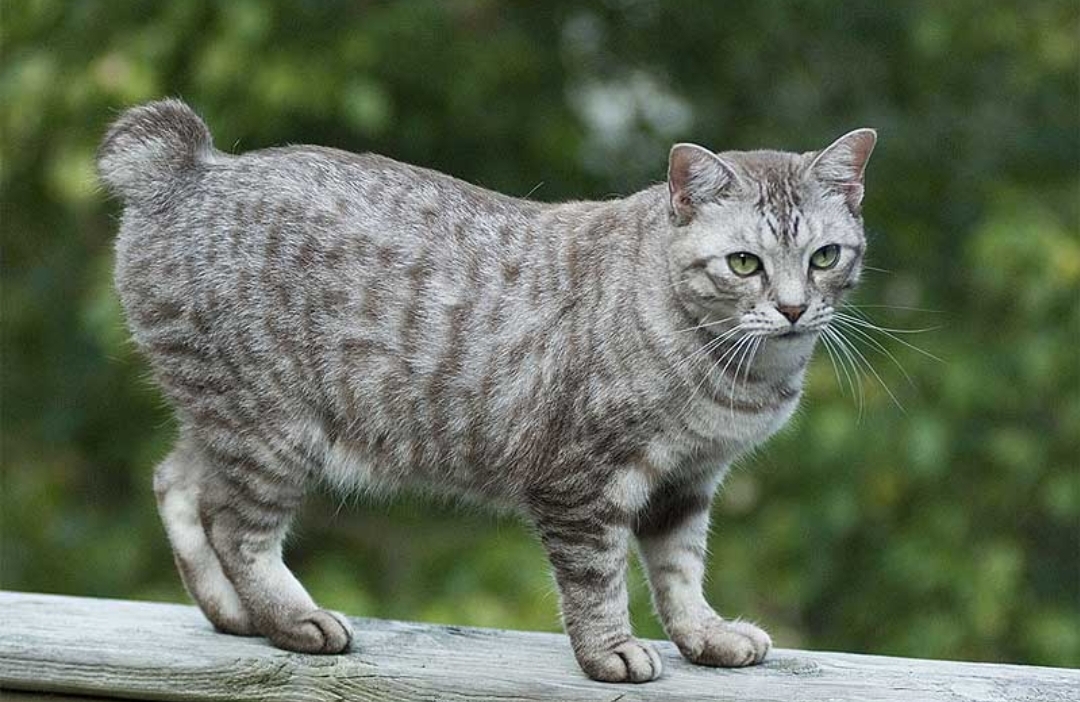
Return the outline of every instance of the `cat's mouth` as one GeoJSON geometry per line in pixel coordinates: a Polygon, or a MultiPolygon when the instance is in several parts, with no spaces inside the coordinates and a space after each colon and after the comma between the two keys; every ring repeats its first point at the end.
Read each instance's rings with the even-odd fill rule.
{"type": "Polygon", "coordinates": [[[790,328],[774,334],[770,336],[771,339],[788,340],[793,340],[798,338],[802,338],[820,331],[818,328],[802,328],[790,327],[790,328]]]}

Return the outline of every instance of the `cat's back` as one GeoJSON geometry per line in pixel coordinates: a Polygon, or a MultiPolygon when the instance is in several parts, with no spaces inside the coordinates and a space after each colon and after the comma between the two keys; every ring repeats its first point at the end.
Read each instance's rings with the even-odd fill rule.
{"type": "Polygon", "coordinates": [[[98,163],[102,178],[125,202],[127,219],[147,225],[145,231],[133,232],[139,227],[125,226],[132,233],[152,235],[156,232],[201,229],[200,237],[214,236],[214,222],[228,221],[235,235],[237,226],[256,225],[272,219],[285,226],[302,220],[316,229],[330,217],[345,225],[351,220],[368,223],[372,234],[385,233],[397,239],[423,233],[438,238],[446,228],[471,220],[474,229],[483,217],[496,225],[534,213],[540,205],[493,192],[438,172],[369,153],[359,154],[320,146],[285,146],[232,155],[215,150],[207,125],[183,102],[167,99],[128,110],[111,126],[99,150],[98,163]]]}
{"type": "Polygon", "coordinates": [[[357,283],[376,273],[386,285],[428,269],[470,271],[477,276],[513,246],[541,205],[497,194],[440,173],[373,154],[357,154],[324,147],[294,146],[266,149],[234,156],[215,150],[207,125],[182,102],[167,100],[128,110],[112,125],[102,144],[97,162],[103,179],[124,200],[125,208],[117,248],[116,282],[128,313],[151,298],[170,297],[187,298],[186,306],[196,305],[200,293],[224,293],[214,317],[255,295],[278,294],[285,300],[316,291],[329,296],[344,278],[357,283]]]}

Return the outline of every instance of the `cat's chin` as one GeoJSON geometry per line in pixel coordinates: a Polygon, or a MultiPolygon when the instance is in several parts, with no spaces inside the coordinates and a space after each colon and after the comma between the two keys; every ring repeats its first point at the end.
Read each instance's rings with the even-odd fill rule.
{"type": "Polygon", "coordinates": [[[820,329],[789,329],[784,331],[769,335],[767,338],[771,341],[777,341],[784,342],[813,339],[820,333],[820,329]]]}

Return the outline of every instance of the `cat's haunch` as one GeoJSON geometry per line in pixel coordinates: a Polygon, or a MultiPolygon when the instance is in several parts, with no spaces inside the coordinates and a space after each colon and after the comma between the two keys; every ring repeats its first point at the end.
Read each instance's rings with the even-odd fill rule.
{"type": "Polygon", "coordinates": [[[660,620],[684,657],[707,666],[744,666],[762,661],[772,642],[751,623],[722,619],[702,597],[710,502],[729,465],[781,428],[797,406],[808,361],[845,291],[858,281],[865,244],[860,211],[864,169],[876,139],[873,130],[854,130],[819,152],[721,152],[681,143],[671,149],[667,182],[618,200],[548,204],[500,195],[436,172],[375,156],[301,145],[232,155],[214,149],[208,127],[183,102],[168,100],[130,109],[109,129],[99,152],[100,177],[125,202],[117,248],[116,283],[130,329],[178,417],[179,439],[154,476],[158,503],[184,584],[211,622],[225,633],[265,636],[283,649],[338,654],[351,646],[352,631],[345,617],[319,608],[281,560],[281,540],[309,484],[320,479],[344,490],[383,491],[417,487],[517,509],[537,527],[559,586],[564,624],[580,667],[597,680],[643,682],[659,678],[663,663],[652,646],[631,636],[625,579],[630,540],[637,539],[660,620]]]}

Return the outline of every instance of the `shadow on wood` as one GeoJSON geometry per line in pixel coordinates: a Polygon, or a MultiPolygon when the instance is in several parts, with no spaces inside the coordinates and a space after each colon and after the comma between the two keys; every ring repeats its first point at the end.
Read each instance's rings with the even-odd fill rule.
{"type": "Polygon", "coordinates": [[[274,648],[263,639],[234,637],[216,633],[193,606],[5,592],[0,594],[0,686],[12,700],[64,699],[28,693],[50,693],[151,700],[403,700],[604,700],[768,701],[869,700],[1056,702],[1080,699],[1080,670],[949,662],[775,649],[761,666],[736,671],[690,666],[667,641],[657,644],[666,666],[662,679],[643,685],[615,685],[592,682],[579,671],[564,635],[355,619],[357,637],[352,654],[326,657],[288,653],[274,648]]]}

